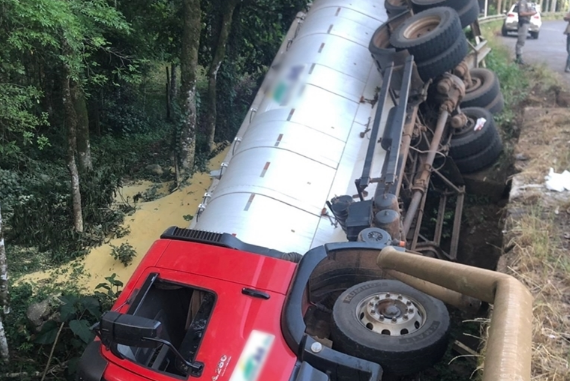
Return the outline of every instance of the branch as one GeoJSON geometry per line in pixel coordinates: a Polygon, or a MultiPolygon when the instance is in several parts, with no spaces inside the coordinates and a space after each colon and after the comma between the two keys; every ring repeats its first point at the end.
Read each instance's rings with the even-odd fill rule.
{"type": "Polygon", "coordinates": [[[57,333],[56,337],[52,346],[48,360],[42,376],[41,381],[44,381],[46,375],[53,356],[53,353],[59,337],[64,325],[64,322],[62,322],[57,333]]]}

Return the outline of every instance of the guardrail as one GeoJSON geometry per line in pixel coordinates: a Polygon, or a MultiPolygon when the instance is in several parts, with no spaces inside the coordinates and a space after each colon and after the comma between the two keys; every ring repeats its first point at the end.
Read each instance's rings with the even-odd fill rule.
{"type": "Polygon", "coordinates": [[[485,17],[478,18],[479,24],[483,24],[489,22],[497,20],[501,20],[507,17],[505,16],[507,15],[502,14],[498,15],[494,15],[485,17]]]}
{"type": "MultiPolygon", "coordinates": [[[[478,18],[479,24],[483,24],[489,22],[491,22],[497,20],[501,20],[507,17],[504,13],[499,15],[494,15],[483,17],[478,18]]],[[[544,17],[560,16],[561,18],[567,13],[565,12],[543,12],[540,14],[544,17]]]]}

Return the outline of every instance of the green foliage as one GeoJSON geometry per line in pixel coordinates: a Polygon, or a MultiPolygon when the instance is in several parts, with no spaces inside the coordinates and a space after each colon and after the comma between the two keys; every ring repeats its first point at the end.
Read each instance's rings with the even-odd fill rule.
{"type": "Polygon", "coordinates": [[[135,249],[128,243],[122,243],[119,247],[111,245],[112,248],[111,255],[114,259],[119,261],[126,267],[131,263],[133,259],[136,255],[135,249]]]}
{"type": "Polygon", "coordinates": [[[35,135],[36,128],[47,125],[47,115],[44,113],[35,113],[31,110],[39,101],[40,93],[34,86],[21,87],[0,82],[0,161],[9,160],[20,153],[20,145],[25,145],[36,144],[38,149],[42,149],[49,143],[43,135],[35,135]]]}
{"type": "Polygon", "coordinates": [[[25,371],[30,372],[43,371],[51,349],[54,348],[52,364],[67,364],[69,368],[60,367],[56,378],[61,379],[65,371],[67,379],[73,379],[77,363],[87,344],[93,340],[94,334],[89,328],[99,320],[103,311],[109,310],[119,294],[123,284],[115,279],[116,274],[104,278],[108,281],[97,286],[96,291],[92,294],[86,294],[70,284],[62,287],[46,285],[42,287],[35,287],[29,283],[24,283],[17,285],[11,285],[11,301],[12,313],[7,315],[6,330],[10,348],[18,353],[11,362],[2,368],[3,371],[21,372],[25,371]],[[50,314],[38,332],[27,320],[26,312],[31,304],[46,300],[50,303],[50,314]]]}
{"type": "Polygon", "coordinates": [[[516,106],[522,102],[527,97],[529,86],[529,76],[525,73],[525,69],[512,61],[509,48],[489,37],[499,33],[502,22],[496,22],[483,25],[483,35],[488,38],[492,49],[485,59],[488,68],[497,74],[505,101],[505,107],[502,113],[494,117],[497,123],[510,139],[515,133],[513,130],[513,123],[516,115],[514,113],[516,106]]]}
{"type": "Polygon", "coordinates": [[[40,252],[49,252],[52,263],[59,264],[82,255],[85,247],[99,244],[122,222],[124,214],[131,209],[128,205],[121,205],[117,208],[111,208],[116,190],[121,184],[120,176],[109,167],[102,166],[82,175],[82,202],[85,231],[81,233],[74,231],[71,214],[72,203],[67,172],[63,169],[47,167],[51,171],[42,173],[42,176],[25,178],[20,184],[20,189],[25,189],[18,197],[13,206],[11,218],[7,222],[9,229],[6,234],[11,243],[27,246],[37,246],[40,252]]]}
{"type": "Polygon", "coordinates": [[[114,273],[110,276],[105,278],[107,282],[105,283],[101,283],[96,286],[94,294],[99,299],[103,311],[110,310],[113,304],[120,294],[124,283],[116,279],[116,274],[114,273]]]}

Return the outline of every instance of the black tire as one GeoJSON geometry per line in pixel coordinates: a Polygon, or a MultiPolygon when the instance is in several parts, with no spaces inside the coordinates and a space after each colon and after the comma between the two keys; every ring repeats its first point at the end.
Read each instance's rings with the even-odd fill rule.
{"type": "Polygon", "coordinates": [[[369,46],[369,50],[375,62],[377,67],[381,72],[393,62],[396,54],[395,48],[391,47],[389,41],[390,36],[389,31],[389,27],[388,23],[384,23],[375,31],[370,41],[369,46]]]}
{"type": "Polygon", "coordinates": [[[435,78],[450,70],[454,69],[465,57],[468,51],[468,45],[465,37],[462,33],[456,40],[450,48],[434,58],[427,60],[417,64],[418,73],[424,82],[426,82],[430,79],[435,78]]]}
{"type": "Polygon", "coordinates": [[[531,37],[534,39],[538,39],[539,37],[539,32],[530,32],[531,37]]]}
{"type": "Polygon", "coordinates": [[[405,1],[391,0],[385,0],[384,5],[387,13],[389,17],[394,17],[392,16],[398,15],[408,10],[408,6],[406,5],[405,1]]]}
{"type": "Polygon", "coordinates": [[[417,14],[404,21],[394,32],[390,38],[390,43],[397,49],[402,50],[407,49],[411,55],[413,55],[417,63],[427,60],[442,53],[457,40],[458,36],[463,34],[458,14],[451,8],[447,7],[437,7],[417,14]]]}
{"type": "Polygon", "coordinates": [[[486,148],[480,152],[476,154],[466,158],[455,160],[455,162],[459,170],[463,174],[467,174],[479,171],[489,166],[494,163],[501,154],[503,147],[502,143],[499,136],[497,135],[494,141],[486,148]]]}
{"type": "Polygon", "coordinates": [[[480,11],[478,1],[476,0],[412,0],[412,8],[415,13],[418,13],[436,7],[449,7],[454,9],[458,13],[461,23],[462,29],[474,22],[478,17],[480,11]]]}
{"type": "MultiPolygon", "coordinates": [[[[431,366],[439,361],[446,350],[448,342],[449,320],[449,315],[445,306],[442,302],[398,281],[390,280],[375,280],[356,285],[346,290],[336,301],[333,308],[331,333],[333,341],[333,348],[360,358],[379,363],[387,373],[398,375],[413,374],[431,366]],[[386,335],[375,332],[366,327],[356,312],[361,302],[378,294],[382,294],[388,303],[387,292],[402,296],[411,301],[418,311],[420,305],[425,315],[420,319],[421,315],[414,315],[419,319],[411,324],[418,323],[416,330],[407,334],[386,335]],[[423,325],[419,324],[419,320],[423,320],[423,325]]],[[[388,302],[398,309],[398,313],[401,317],[403,303],[393,300],[388,302]]],[[[397,328],[399,324],[405,324],[403,319],[396,323],[385,323],[397,328]]]]}
{"type": "Polygon", "coordinates": [[[456,10],[461,9],[472,0],[412,0],[411,5],[414,12],[417,13],[436,7],[450,7],[456,10]]]}
{"type": "Polygon", "coordinates": [[[461,9],[457,10],[458,15],[459,15],[462,27],[465,28],[474,23],[478,19],[480,11],[478,0],[471,0],[471,2],[467,4],[461,9]]]}
{"type": "Polygon", "coordinates": [[[493,102],[486,107],[485,108],[494,115],[497,114],[501,113],[504,108],[505,103],[504,102],[504,98],[502,93],[499,93],[493,102]]]}
{"type": "Polygon", "coordinates": [[[496,139],[499,139],[499,135],[491,113],[483,108],[474,107],[462,109],[462,112],[468,117],[468,123],[462,128],[452,132],[449,155],[457,161],[475,155],[489,147],[496,139]],[[478,118],[485,118],[486,122],[481,130],[475,131],[474,127],[478,118]]]}
{"type": "Polygon", "coordinates": [[[497,75],[491,70],[483,68],[470,69],[470,74],[472,81],[472,85],[467,88],[465,95],[461,102],[461,107],[481,107],[486,108],[492,102],[495,100],[500,92],[500,87],[497,75]]]}

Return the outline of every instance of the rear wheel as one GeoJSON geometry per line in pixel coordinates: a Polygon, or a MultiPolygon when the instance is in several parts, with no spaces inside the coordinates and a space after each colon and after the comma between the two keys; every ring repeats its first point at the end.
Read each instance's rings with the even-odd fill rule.
{"type": "Polygon", "coordinates": [[[494,72],[488,69],[482,68],[470,69],[471,84],[466,89],[465,95],[461,101],[461,107],[480,107],[487,108],[497,97],[500,92],[500,87],[498,78],[494,72]]]}
{"type": "Polygon", "coordinates": [[[462,33],[453,44],[447,50],[431,59],[423,61],[417,61],[417,69],[419,74],[423,81],[427,81],[430,79],[435,78],[456,67],[465,57],[468,51],[468,45],[465,37],[462,33]]]}
{"type": "Polygon", "coordinates": [[[354,356],[379,363],[386,372],[398,375],[413,374],[433,365],[441,359],[447,347],[447,339],[449,327],[449,314],[444,304],[440,301],[420,292],[415,289],[400,282],[392,280],[376,280],[359,284],[346,290],[336,301],[333,310],[332,334],[333,348],[354,356]]]}
{"type": "Polygon", "coordinates": [[[502,151],[503,147],[502,143],[499,136],[497,135],[491,144],[486,148],[480,152],[476,154],[466,158],[455,160],[457,167],[461,173],[466,174],[476,172],[481,170],[489,166],[495,162],[499,157],[502,151]]]}
{"type": "Polygon", "coordinates": [[[422,12],[411,17],[401,24],[390,37],[390,43],[397,49],[402,50],[407,49],[411,55],[413,55],[416,62],[421,62],[427,60],[444,52],[457,40],[458,36],[463,34],[457,13],[452,9],[448,7],[438,7],[422,12]]]}
{"type": "Polygon", "coordinates": [[[400,14],[408,10],[408,8],[407,4],[405,0],[385,0],[384,5],[387,13],[389,17],[392,17],[400,14]]]}
{"type": "Polygon", "coordinates": [[[504,108],[505,103],[504,100],[502,93],[499,93],[493,102],[492,102],[487,106],[484,108],[486,109],[493,114],[497,114],[501,112],[504,108]]]}
{"type": "Polygon", "coordinates": [[[477,0],[412,0],[412,8],[416,14],[417,13],[436,7],[449,7],[454,9],[458,13],[461,23],[462,29],[473,23],[477,19],[480,10],[479,5],[477,0]]]}
{"type": "Polygon", "coordinates": [[[457,9],[460,19],[462,27],[464,28],[470,25],[476,21],[479,16],[480,10],[478,0],[471,0],[471,2],[467,4],[461,9],[457,9]]]}
{"type": "Polygon", "coordinates": [[[449,155],[457,161],[475,155],[489,147],[499,136],[491,113],[483,108],[474,107],[461,109],[467,118],[467,122],[465,126],[454,131],[451,139],[449,155]],[[486,120],[483,126],[480,130],[475,131],[476,122],[480,117],[486,120]]]}

